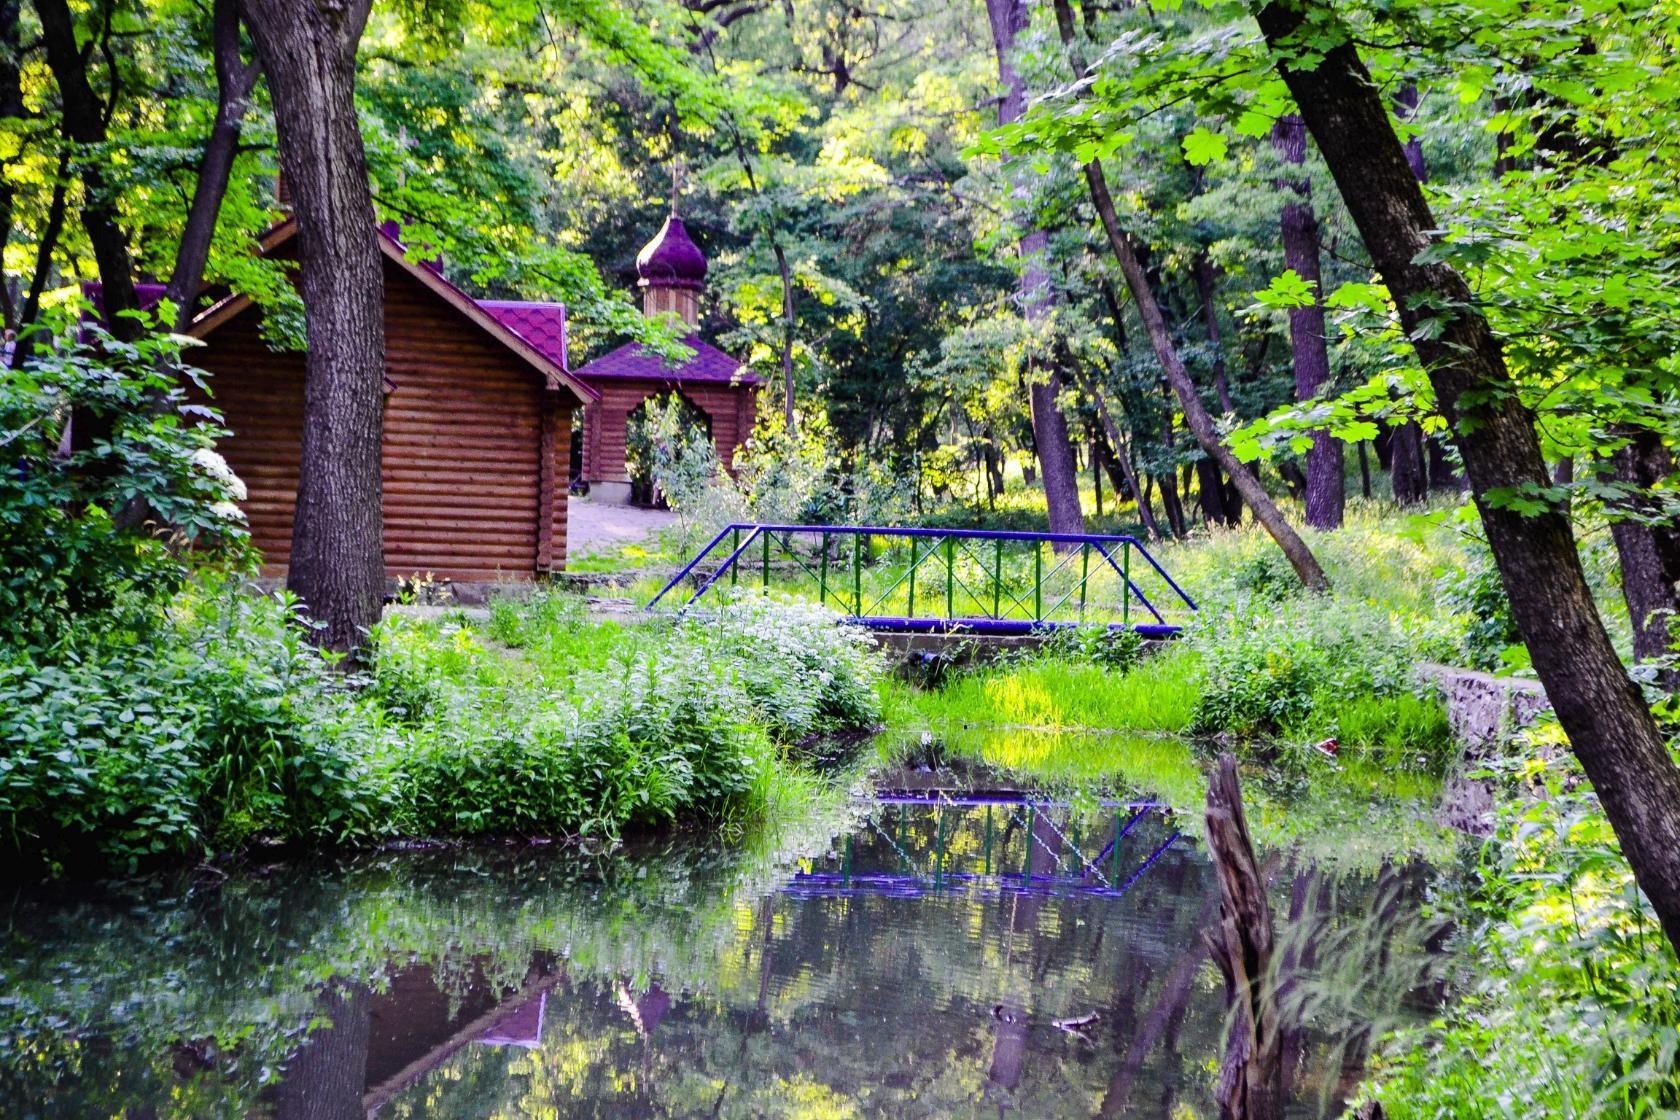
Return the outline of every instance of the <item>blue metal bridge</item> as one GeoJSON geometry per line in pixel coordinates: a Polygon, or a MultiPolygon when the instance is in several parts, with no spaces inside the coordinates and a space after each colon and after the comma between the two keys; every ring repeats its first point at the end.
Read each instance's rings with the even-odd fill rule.
{"type": "Polygon", "coordinates": [[[1197,605],[1136,537],[1121,535],[829,525],[737,524],[726,526],[656,594],[647,609],[674,605],[685,611],[746,587],[801,596],[838,610],[846,620],[875,630],[1013,635],[1074,627],[1104,627],[1152,637],[1175,637],[1197,605]]]}

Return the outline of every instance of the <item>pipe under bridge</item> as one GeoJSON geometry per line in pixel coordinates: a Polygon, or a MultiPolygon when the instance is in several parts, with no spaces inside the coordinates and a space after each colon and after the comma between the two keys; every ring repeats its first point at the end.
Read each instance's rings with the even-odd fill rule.
{"type": "Polygon", "coordinates": [[[726,526],[678,572],[648,604],[649,612],[663,605],[685,612],[745,591],[786,594],[838,610],[845,621],[883,632],[1019,635],[1068,628],[1099,627],[1154,638],[1176,637],[1197,605],[1140,541],[1133,536],[994,530],[739,523],[726,526]]]}

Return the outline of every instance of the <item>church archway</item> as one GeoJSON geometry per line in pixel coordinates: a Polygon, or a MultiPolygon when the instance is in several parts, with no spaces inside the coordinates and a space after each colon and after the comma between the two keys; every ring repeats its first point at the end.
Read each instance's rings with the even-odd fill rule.
{"type": "Polygon", "coordinates": [[[677,389],[648,394],[627,416],[625,430],[625,464],[630,486],[630,504],[651,508],[669,508],[667,498],[658,485],[657,466],[662,457],[668,462],[682,454],[684,448],[703,439],[714,462],[716,451],[710,414],[677,389]]]}

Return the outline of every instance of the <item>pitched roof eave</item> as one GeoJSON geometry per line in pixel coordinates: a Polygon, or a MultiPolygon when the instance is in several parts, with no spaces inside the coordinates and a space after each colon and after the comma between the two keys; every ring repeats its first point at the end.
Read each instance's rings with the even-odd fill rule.
{"type": "MultiPolygon", "coordinates": [[[[599,401],[599,393],[543,354],[481,307],[475,300],[430,267],[408,260],[403,245],[382,230],[376,238],[384,256],[513,353],[543,377],[546,389],[568,391],[581,405],[599,401]]],[[[190,337],[202,339],[252,305],[250,297],[235,293],[212,305],[193,319],[184,333],[190,337]]],[[[265,255],[292,239],[297,230],[297,222],[294,216],[274,227],[260,237],[258,244],[265,255]]]]}

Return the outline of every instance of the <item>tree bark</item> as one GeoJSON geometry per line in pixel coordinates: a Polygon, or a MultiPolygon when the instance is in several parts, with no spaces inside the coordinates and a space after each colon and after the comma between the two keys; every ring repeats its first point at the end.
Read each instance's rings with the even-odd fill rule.
{"type": "Polygon", "coordinates": [[[307,353],[302,451],[288,584],[322,625],[315,639],[334,651],[358,650],[380,613],[384,580],[381,459],[384,358],[383,277],[365,157],[354,100],[355,58],[372,0],[247,0],[245,12],[269,85],[276,121],[282,167],[298,218],[301,292],[306,314],[307,353]]]}
{"type": "Polygon", "coordinates": [[[1394,428],[1391,444],[1391,484],[1395,499],[1400,505],[1412,505],[1423,501],[1427,496],[1427,476],[1423,448],[1423,436],[1421,428],[1416,422],[1407,421],[1394,428]]]}
{"type": "Polygon", "coordinates": [[[329,1022],[308,1034],[296,1052],[288,1060],[275,1094],[276,1120],[365,1120],[367,1113],[363,1106],[371,1025],[371,995],[365,986],[333,983],[319,996],[318,1015],[329,1022]]]}
{"type": "MultiPolygon", "coordinates": [[[[1035,448],[1043,479],[1050,531],[1076,534],[1085,530],[1078,492],[1078,479],[1067,422],[1057,403],[1061,388],[1060,372],[1054,368],[1029,372],[1029,403],[1035,448]]],[[[1005,91],[997,107],[998,124],[1006,125],[1019,120],[1025,105],[1025,85],[1013,62],[1017,38],[1028,26],[1030,14],[1026,0],[986,0],[999,77],[1005,91]]],[[[1044,321],[1051,307],[1051,288],[1048,267],[1048,233],[1032,226],[1025,213],[1029,192],[1019,178],[1014,193],[1022,211],[1023,231],[1018,243],[1023,265],[1019,289],[1023,316],[1030,325],[1044,321]]]]}
{"type": "MultiPolygon", "coordinates": [[[[1288,309],[1297,401],[1306,402],[1315,398],[1330,377],[1320,262],[1319,229],[1304,168],[1307,147],[1305,125],[1297,114],[1286,114],[1278,119],[1272,133],[1272,145],[1285,164],[1300,169],[1296,177],[1277,184],[1285,197],[1280,222],[1285,267],[1313,285],[1315,301],[1309,306],[1288,309]]],[[[1345,512],[1343,444],[1327,431],[1315,431],[1307,454],[1306,523],[1318,529],[1340,528],[1345,512]]]]}
{"type": "Polygon", "coordinates": [[[1651,902],[1671,943],[1680,946],[1680,775],[1639,691],[1618,660],[1587,587],[1567,517],[1559,508],[1524,516],[1497,499],[1525,485],[1549,485],[1532,414],[1521,402],[1505,367],[1502,348],[1463,277],[1448,263],[1418,259],[1430,244],[1429,231],[1438,228],[1389,118],[1380,91],[1350,41],[1312,48],[1312,69],[1289,65],[1302,27],[1320,45],[1327,25],[1343,36],[1332,9],[1317,0],[1302,4],[1270,3],[1258,12],[1258,22],[1276,63],[1336,181],[1453,431],[1512,609],[1549,699],[1602,804],[1641,887],[1651,902]]]}
{"type": "Polygon", "coordinates": [[[1161,540],[1161,533],[1150,502],[1139,483],[1128,445],[1113,418],[1104,399],[1092,379],[1086,376],[1082,387],[1094,403],[1102,428],[1106,434],[1118,465],[1132,494],[1136,500],[1140,518],[1152,543],[1161,540]]]}
{"type": "Polygon", "coordinates": [[[47,61],[60,95],[63,136],[79,151],[75,160],[85,193],[81,210],[82,223],[92,249],[101,280],[101,299],[107,328],[116,338],[131,341],[140,335],[140,323],[122,312],[138,310],[139,305],[127,239],[119,223],[113,191],[101,159],[92,157],[90,150],[107,141],[106,113],[88,80],[85,51],[77,44],[74,21],[66,0],[35,0],[47,61]]]}
{"type": "Polygon", "coordinates": [[[1281,1120],[1283,1113],[1283,1034],[1273,961],[1274,927],[1264,879],[1256,859],[1242,803],[1236,759],[1231,754],[1222,754],[1210,779],[1205,814],[1208,845],[1220,887],[1219,916],[1212,932],[1206,935],[1211,953],[1225,980],[1227,1004],[1231,1012],[1225,1054],[1215,1092],[1221,1120],[1281,1120]]]}
{"type": "MultiPolygon", "coordinates": [[[[1676,594],[1676,580],[1680,578],[1680,557],[1665,557],[1661,533],[1641,522],[1618,517],[1610,525],[1618,556],[1623,592],[1633,632],[1633,651],[1636,661],[1652,661],[1674,653],[1674,619],[1680,607],[1676,594]]],[[[1631,436],[1630,442],[1614,452],[1610,461],[1614,480],[1645,491],[1674,472],[1674,462],[1656,433],[1642,428],[1631,436]]],[[[1680,689],[1680,668],[1668,668],[1659,673],[1659,683],[1669,691],[1680,689]]],[[[1629,510],[1612,510],[1611,514],[1641,512],[1636,499],[1629,510]]]]}
{"type": "Polygon", "coordinates": [[[212,15],[212,50],[218,90],[217,112],[200,161],[194,192],[165,295],[177,307],[174,329],[182,332],[190,322],[203,279],[216,224],[238,148],[250,96],[260,72],[260,65],[243,61],[241,54],[238,0],[215,0],[212,15]]]}

